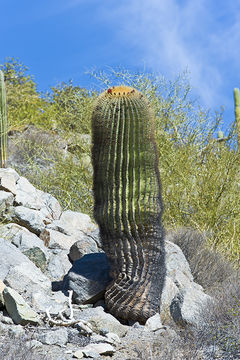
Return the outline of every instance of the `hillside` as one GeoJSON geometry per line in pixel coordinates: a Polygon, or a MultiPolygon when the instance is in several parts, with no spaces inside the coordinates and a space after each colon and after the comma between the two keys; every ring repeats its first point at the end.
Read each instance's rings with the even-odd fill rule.
{"type": "MultiPolygon", "coordinates": [[[[208,110],[200,108],[197,102],[192,100],[189,83],[184,74],[174,81],[168,81],[150,74],[132,74],[124,70],[119,72],[113,71],[108,74],[91,74],[99,83],[102,89],[114,84],[124,83],[140,90],[148,97],[155,112],[157,145],[159,150],[159,164],[165,210],[164,215],[164,224],[167,229],[174,229],[180,226],[191,227],[206,233],[211,247],[225,254],[238,266],[240,253],[239,247],[240,225],[240,203],[236,195],[239,190],[239,157],[234,117],[228,133],[221,139],[217,134],[221,128],[224,114],[220,113],[210,116],[208,110]]],[[[92,196],[92,173],[90,153],[91,149],[91,112],[93,103],[98,93],[93,89],[84,89],[71,83],[57,85],[44,94],[37,91],[37,85],[25,66],[17,60],[11,59],[1,67],[5,75],[7,92],[9,127],[9,165],[15,168],[41,190],[49,192],[58,198],[63,208],[85,212],[92,216],[93,201],[92,196]]]]}
{"type": "MultiPolygon", "coordinates": [[[[37,340],[43,355],[49,350],[53,359],[62,353],[61,346],[69,346],[67,358],[71,358],[77,347],[75,336],[79,332],[65,315],[69,330],[50,329],[49,325],[59,325],[57,316],[64,320],[61,310],[48,316],[46,298],[51,303],[56,295],[67,305],[66,290],[73,290],[74,311],[84,313],[79,307],[85,301],[98,308],[86,309],[86,319],[94,322],[94,316],[108,316],[102,296],[106,286],[100,271],[108,274],[100,262],[100,269],[83,281],[89,291],[92,277],[99,276],[98,280],[102,287],[94,296],[89,292],[87,300],[79,300],[81,296],[75,286],[77,264],[83,264],[85,255],[93,255],[105,260],[100,237],[94,233],[92,182],[91,145],[91,113],[98,91],[84,89],[71,83],[58,85],[45,93],[40,93],[27,68],[18,61],[11,59],[2,67],[6,81],[9,124],[8,139],[8,169],[2,169],[1,178],[2,208],[1,240],[3,254],[1,293],[4,301],[0,315],[1,349],[6,359],[11,352],[12,358],[31,359],[31,355],[17,338],[17,326],[29,342],[37,340]],[[38,333],[41,328],[27,328],[22,320],[16,323],[15,312],[11,313],[10,296],[31,306],[41,318],[37,323],[42,325],[46,334],[42,337],[38,333]],[[46,283],[46,289],[38,296],[28,283],[41,288],[41,277],[46,283]],[[60,334],[52,347],[47,338],[51,339],[60,334]],[[35,285],[35,270],[39,275],[39,284],[35,285]],[[8,341],[7,334],[13,331],[15,336],[8,341]]],[[[236,127],[234,118],[227,134],[222,134],[223,113],[212,115],[192,100],[188,79],[183,75],[173,82],[148,74],[131,74],[126,71],[108,73],[91,74],[100,83],[102,88],[121,83],[135,87],[146,95],[154,111],[156,125],[155,133],[159,155],[159,165],[164,205],[164,226],[166,230],[166,280],[161,302],[162,306],[160,323],[142,324],[118,323],[118,330],[124,325],[126,332],[118,343],[112,339],[114,347],[111,353],[116,360],[131,356],[142,358],[191,359],[239,359],[239,263],[240,207],[237,194],[239,189],[239,150],[236,127]]],[[[99,328],[81,337],[82,344],[91,343],[95,345],[99,341],[107,342],[104,331],[99,328]]],[[[87,322],[80,325],[80,333],[86,331],[87,322]]],[[[111,314],[111,321],[118,321],[111,314]]],[[[86,264],[88,272],[92,265],[86,264]]]]}

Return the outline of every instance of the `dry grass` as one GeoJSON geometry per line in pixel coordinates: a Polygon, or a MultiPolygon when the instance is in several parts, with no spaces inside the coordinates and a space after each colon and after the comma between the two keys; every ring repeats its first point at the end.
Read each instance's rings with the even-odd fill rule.
{"type": "Polygon", "coordinates": [[[201,285],[207,291],[223,283],[228,277],[232,275],[235,270],[230,262],[223,258],[223,256],[214,250],[209,248],[207,234],[205,234],[190,228],[181,228],[179,229],[168,233],[167,239],[178,245],[183,252],[190,266],[195,282],[201,285]]]}
{"type": "MultiPolygon", "coordinates": [[[[232,265],[218,253],[213,250],[209,249],[207,245],[208,241],[206,234],[202,234],[192,229],[186,229],[183,228],[169,233],[168,240],[172,241],[180,247],[188,261],[195,280],[205,288],[207,293],[213,297],[214,301],[208,304],[208,306],[202,309],[201,315],[203,322],[197,327],[189,327],[179,333],[182,339],[178,346],[183,349],[183,344],[185,344],[186,350],[190,347],[191,351],[195,349],[204,354],[204,359],[224,359],[228,360],[233,359],[240,359],[240,274],[239,270],[234,269],[232,265]]],[[[192,355],[185,352],[186,359],[191,359],[192,355]]]]}

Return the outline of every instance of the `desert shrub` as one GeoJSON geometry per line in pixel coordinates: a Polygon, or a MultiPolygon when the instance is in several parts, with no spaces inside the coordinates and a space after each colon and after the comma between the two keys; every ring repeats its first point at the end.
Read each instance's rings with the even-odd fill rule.
{"type": "Polygon", "coordinates": [[[34,165],[36,164],[30,164],[31,168],[31,174],[27,177],[33,182],[37,175],[37,181],[36,186],[42,190],[50,193],[58,199],[64,210],[68,209],[85,213],[92,214],[93,203],[92,190],[92,174],[91,167],[81,158],[77,158],[70,155],[66,157],[59,155],[56,161],[53,162],[51,167],[46,171],[39,171],[39,168],[34,165]]]}
{"type": "Polygon", "coordinates": [[[82,88],[78,86],[74,86],[71,80],[68,84],[62,83],[55,87],[52,87],[50,92],[46,95],[49,101],[48,114],[51,118],[54,129],[61,131],[62,134],[67,133],[68,135],[69,131],[74,137],[74,133],[79,134],[89,134],[91,130],[91,116],[93,100],[95,99],[95,94],[92,92],[82,88]]]}
{"type": "Polygon", "coordinates": [[[214,300],[213,302],[209,302],[208,306],[202,310],[202,324],[192,330],[194,339],[198,339],[198,345],[209,352],[209,359],[219,358],[228,360],[233,359],[233,360],[240,359],[240,286],[239,273],[234,273],[224,281],[216,288],[212,289],[211,294],[214,300]],[[221,357],[217,357],[220,352],[221,357]]]}
{"type": "Polygon", "coordinates": [[[197,348],[190,338],[185,338],[180,336],[176,333],[175,335],[168,337],[168,331],[166,335],[163,334],[149,343],[147,347],[145,344],[135,346],[134,352],[135,356],[130,359],[136,359],[143,360],[147,359],[152,360],[158,360],[162,359],[167,360],[176,360],[174,359],[183,360],[193,360],[191,359],[201,360],[203,359],[201,350],[197,348]]]}
{"type": "Polygon", "coordinates": [[[220,285],[235,272],[231,263],[224,258],[220,253],[209,247],[210,234],[200,232],[191,228],[178,228],[180,229],[169,231],[166,238],[179,246],[183,252],[188,262],[195,281],[199,284],[203,286],[204,289],[209,290],[220,285]]]}
{"type": "Polygon", "coordinates": [[[40,129],[33,125],[29,125],[22,131],[14,131],[9,137],[9,162],[10,166],[17,168],[23,173],[27,170],[28,164],[30,162],[35,162],[42,169],[51,165],[50,160],[57,159],[56,154],[63,153],[64,149],[67,144],[63,139],[52,131],[40,129]]]}
{"type": "Polygon", "coordinates": [[[28,68],[17,59],[9,58],[1,67],[4,73],[7,93],[8,117],[10,130],[22,130],[27,125],[31,123],[37,126],[45,127],[47,128],[51,126],[51,120],[46,116],[45,111],[48,106],[48,103],[37,90],[37,86],[33,79],[33,77],[28,74],[28,68]]]}
{"type": "Polygon", "coordinates": [[[208,304],[202,308],[200,316],[202,321],[198,326],[189,326],[182,330],[177,329],[178,334],[180,335],[183,342],[202,352],[206,359],[240,359],[240,272],[233,267],[221,254],[217,253],[214,249],[210,249],[208,245],[208,234],[201,233],[193,229],[182,228],[168,233],[167,240],[172,241],[180,247],[189,263],[191,269],[196,282],[202,285],[213,300],[208,302],[208,304]]]}
{"type": "Polygon", "coordinates": [[[91,161],[87,151],[89,151],[89,145],[84,143],[80,148],[75,150],[73,154],[66,151],[67,143],[57,136],[48,132],[31,128],[29,135],[28,130],[20,135],[20,139],[13,140],[14,146],[12,158],[12,163],[17,171],[28,179],[34,186],[43,191],[51,194],[57,198],[64,210],[68,209],[85,213],[92,214],[93,201],[92,192],[92,170],[91,161]]]}

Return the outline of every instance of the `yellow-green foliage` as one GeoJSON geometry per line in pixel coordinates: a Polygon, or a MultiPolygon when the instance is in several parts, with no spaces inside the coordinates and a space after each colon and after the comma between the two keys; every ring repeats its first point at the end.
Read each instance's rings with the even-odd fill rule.
{"type": "MultiPolygon", "coordinates": [[[[240,203],[238,196],[240,189],[239,171],[240,167],[240,159],[236,152],[237,142],[235,126],[231,126],[225,140],[217,142],[217,132],[221,127],[222,113],[212,116],[192,101],[190,87],[185,74],[172,81],[146,74],[133,74],[121,70],[106,74],[102,73],[92,74],[101,84],[101,90],[114,85],[124,84],[138,89],[147,96],[155,113],[156,139],[159,151],[159,165],[165,211],[164,216],[165,227],[190,226],[209,233],[211,246],[216,246],[239,264],[240,250],[239,242],[240,234],[240,203]]],[[[3,66],[3,71],[11,76],[6,81],[8,100],[9,123],[12,128],[19,128],[31,122],[37,126],[57,132],[69,142],[70,158],[60,154],[56,160],[56,150],[53,151],[51,168],[45,169],[28,159],[28,175],[31,181],[44,190],[51,192],[64,204],[74,210],[85,211],[92,215],[92,179],[91,166],[85,164],[89,161],[90,145],[79,144],[77,137],[81,134],[89,134],[92,106],[96,93],[68,84],[63,84],[52,89],[49,94],[38,94],[34,81],[26,73],[25,67],[12,60],[3,66]]]]}
{"type": "MultiPolygon", "coordinates": [[[[27,74],[27,67],[23,65],[17,60],[13,59],[8,59],[10,60],[0,67],[5,75],[5,79],[7,94],[8,118],[10,130],[20,130],[30,123],[34,124],[38,126],[45,123],[47,119],[44,113],[44,109],[47,105],[47,102],[41,98],[40,94],[37,92],[36,85],[31,76],[27,74]]],[[[49,124],[45,125],[49,127],[49,124]]]]}
{"type": "Polygon", "coordinates": [[[46,170],[42,170],[33,162],[29,161],[28,166],[29,166],[28,173],[25,174],[31,183],[44,191],[49,193],[56,197],[64,210],[68,209],[85,213],[87,213],[92,217],[93,208],[92,185],[92,172],[91,170],[80,157],[77,162],[70,154],[67,158],[65,158],[59,154],[55,159],[50,161],[52,166],[46,170]]]}
{"type": "Polygon", "coordinates": [[[51,88],[51,92],[48,96],[50,104],[50,111],[54,128],[62,130],[66,132],[81,133],[90,134],[91,124],[92,100],[93,94],[86,90],[77,86],[73,86],[72,81],[68,84],[62,83],[63,84],[51,88]]]}

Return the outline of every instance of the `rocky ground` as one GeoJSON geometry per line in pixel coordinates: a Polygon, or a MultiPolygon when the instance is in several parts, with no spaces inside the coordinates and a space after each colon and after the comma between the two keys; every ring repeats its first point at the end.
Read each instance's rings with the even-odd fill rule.
{"type": "Polygon", "coordinates": [[[191,336],[191,327],[201,326],[201,314],[206,306],[214,300],[209,295],[205,294],[202,287],[195,283],[188,263],[180,248],[166,237],[166,258],[167,276],[162,296],[161,313],[149,319],[145,325],[125,323],[115,318],[105,310],[104,297],[104,290],[111,280],[108,273],[109,266],[101,245],[97,226],[93,223],[88,215],[71,211],[63,211],[58,201],[54,197],[35,188],[26,178],[21,177],[14,169],[0,169],[0,211],[2,222],[0,226],[0,247],[1,251],[0,270],[0,355],[0,359],[38,359],[65,360],[75,358],[110,358],[115,360],[140,359],[210,359],[209,349],[200,350],[185,346],[184,336],[191,336]]]}

